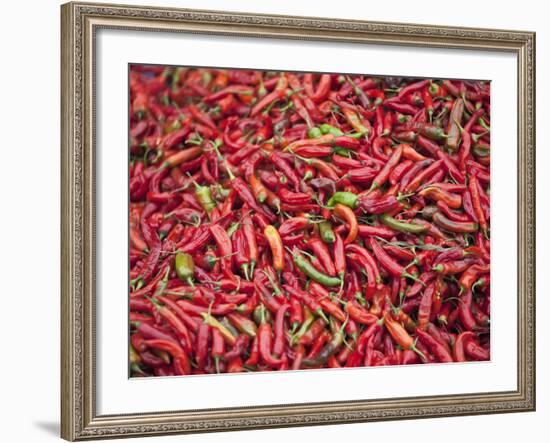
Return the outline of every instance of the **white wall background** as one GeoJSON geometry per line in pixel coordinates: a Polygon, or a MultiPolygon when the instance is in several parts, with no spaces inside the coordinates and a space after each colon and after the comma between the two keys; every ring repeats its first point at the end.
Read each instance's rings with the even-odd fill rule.
{"type": "MultiPolygon", "coordinates": [[[[59,431],[59,173],[59,0],[29,1],[3,3],[0,25],[0,197],[0,296],[2,300],[0,311],[0,432],[3,441],[16,442],[56,441],[59,431]]],[[[545,433],[550,410],[550,358],[545,343],[550,334],[550,324],[545,313],[550,310],[544,264],[550,263],[550,234],[544,229],[550,206],[546,191],[550,185],[550,175],[545,171],[550,163],[550,152],[544,131],[550,118],[550,111],[545,101],[550,100],[550,31],[543,2],[532,0],[505,4],[466,0],[456,3],[396,0],[376,5],[352,0],[298,2],[290,0],[272,0],[259,2],[211,0],[174,1],[160,0],[127,0],[134,3],[181,7],[389,21],[528,30],[537,32],[538,174],[537,219],[542,223],[538,233],[538,294],[537,413],[531,413],[270,430],[155,438],[141,441],[161,441],[216,442],[223,438],[225,442],[328,441],[360,440],[389,441],[406,439],[409,443],[436,440],[455,442],[491,440],[496,441],[543,440],[534,436],[545,433]]]]}

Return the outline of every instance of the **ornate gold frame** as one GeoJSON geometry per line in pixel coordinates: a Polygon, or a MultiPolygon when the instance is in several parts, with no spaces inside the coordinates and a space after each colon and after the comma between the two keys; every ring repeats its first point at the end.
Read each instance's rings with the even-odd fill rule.
{"type": "Polygon", "coordinates": [[[62,199],[61,220],[62,256],[61,405],[61,436],[69,441],[113,437],[204,432],[416,418],[526,411],[535,410],[535,33],[525,32],[312,18],[99,4],[70,3],[62,6],[61,72],[62,76],[62,199]],[[94,102],[94,33],[99,28],[180,32],[313,40],[422,46],[426,47],[461,48],[513,52],[518,58],[518,382],[516,391],[397,399],[201,410],[108,416],[98,416],[95,411],[94,326],[95,271],[94,102]]]}

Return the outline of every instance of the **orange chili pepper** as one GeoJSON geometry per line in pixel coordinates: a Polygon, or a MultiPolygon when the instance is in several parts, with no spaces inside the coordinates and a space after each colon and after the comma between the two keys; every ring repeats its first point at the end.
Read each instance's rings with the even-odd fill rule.
{"type": "Polygon", "coordinates": [[[384,323],[389,333],[396,342],[404,349],[414,349],[414,340],[408,333],[402,325],[396,321],[387,313],[384,318],[384,323]]]}
{"type": "Polygon", "coordinates": [[[271,225],[267,225],[264,229],[264,234],[269,244],[272,254],[273,262],[273,266],[276,271],[282,271],[284,267],[284,252],[282,240],[279,233],[275,227],[271,225]]]}
{"type": "Polygon", "coordinates": [[[347,206],[337,203],[334,208],[334,213],[343,219],[347,223],[349,228],[348,235],[344,241],[344,244],[349,244],[353,242],[356,238],[358,234],[358,224],[357,219],[353,210],[347,206]]]}

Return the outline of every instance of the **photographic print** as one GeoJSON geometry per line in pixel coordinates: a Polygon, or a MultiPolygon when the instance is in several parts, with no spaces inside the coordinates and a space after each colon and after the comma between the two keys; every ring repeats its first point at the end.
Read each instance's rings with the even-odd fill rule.
{"type": "Polygon", "coordinates": [[[256,14],[248,13],[70,2],[61,7],[61,271],[61,435],[68,440],[167,435],[531,411],[535,410],[535,33],[526,31],[256,14]]]}
{"type": "Polygon", "coordinates": [[[129,226],[130,230],[129,283],[130,346],[130,377],[170,376],[490,361],[490,121],[490,81],[362,75],[339,73],[312,73],[131,64],[129,68],[129,226]]]}

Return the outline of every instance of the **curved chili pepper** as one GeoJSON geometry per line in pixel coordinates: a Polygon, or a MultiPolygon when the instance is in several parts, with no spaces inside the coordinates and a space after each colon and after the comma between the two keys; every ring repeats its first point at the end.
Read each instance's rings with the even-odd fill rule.
{"type": "Polygon", "coordinates": [[[484,233],[488,232],[487,231],[487,222],[485,216],[485,212],[483,211],[478,188],[478,182],[476,176],[471,176],[468,186],[470,193],[472,204],[480,226],[484,233]]]}
{"type": "Polygon", "coordinates": [[[462,291],[466,290],[470,290],[478,278],[480,274],[482,274],[490,272],[490,266],[488,265],[473,264],[466,270],[462,274],[459,280],[459,284],[462,291]]]}
{"type": "Polygon", "coordinates": [[[339,234],[335,233],[335,238],[333,254],[334,252],[334,264],[335,270],[339,278],[340,278],[342,282],[346,271],[346,265],[344,245],[342,238],[339,234]]]}
{"type": "Polygon", "coordinates": [[[462,222],[454,221],[449,219],[440,212],[436,212],[432,217],[432,219],[437,225],[446,230],[451,232],[466,233],[472,233],[478,231],[478,224],[474,222],[462,222]]]}
{"type": "Polygon", "coordinates": [[[355,300],[351,300],[346,303],[345,308],[346,311],[352,319],[361,324],[370,325],[375,322],[379,320],[378,317],[372,314],[364,308],[359,305],[355,300]]]}
{"type": "Polygon", "coordinates": [[[342,329],[337,322],[331,322],[331,327],[333,335],[330,340],[314,358],[303,359],[303,366],[319,366],[325,364],[330,356],[337,352],[343,342],[344,338],[344,334],[342,329]]]}
{"type": "Polygon", "coordinates": [[[175,374],[180,375],[187,375],[191,373],[191,367],[189,359],[185,352],[179,346],[174,343],[170,341],[158,339],[150,339],[143,342],[149,347],[170,353],[172,355],[175,374]]]}
{"type": "Polygon", "coordinates": [[[358,205],[361,209],[370,214],[379,214],[390,213],[402,207],[402,203],[401,203],[399,198],[392,195],[386,195],[378,198],[360,197],[358,205]]]}
{"type": "Polygon", "coordinates": [[[331,256],[328,248],[324,242],[318,237],[312,237],[306,242],[322,265],[328,275],[332,276],[336,276],[336,270],[331,256]]]}
{"type": "Polygon", "coordinates": [[[425,289],[422,295],[418,311],[417,325],[418,329],[424,331],[427,329],[431,314],[435,289],[435,283],[432,283],[425,289]]]}
{"type": "Polygon", "coordinates": [[[466,260],[459,260],[455,261],[449,261],[437,264],[433,269],[439,273],[447,275],[453,274],[457,274],[463,272],[470,266],[470,262],[466,260]]]}
{"type": "Polygon", "coordinates": [[[460,298],[460,301],[458,307],[458,315],[462,324],[466,330],[470,331],[476,329],[477,329],[477,323],[472,313],[472,290],[466,290],[460,298]]]}
{"type": "Polygon", "coordinates": [[[285,316],[291,307],[291,305],[287,304],[283,304],[279,309],[276,314],[275,327],[275,337],[273,347],[273,353],[276,357],[283,353],[285,345],[285,335],[284,326],[285,316]]]}
{"type": "Polygon", "coordinates": [[[348,207],[354,209],[357,205],[359,197],[355,193],[349,192],[341,191],[333,194],[331,198],[327,201],[327,206],[331,207],[340,204],[348,207]]]}
{"type": "Polygon", "coordinates": [[[453,359],[448,351],[445,346],[444,346],[426,332],[420,329],[416,329],[416,334],[419,340],[424,343],[439,361],[443,363],[453,362],[453,359]]]}
{"type": "Polygon", "coordinates": [[[248,318],[238,313],[230,313],[226,316],[234,326],[242,333],[247,335],[253,339],[257,334],[257,328],[255,323],[248,318]]]}
{"type": "Polygon", "coordinates": [[[424,225],[420,225],[412,223],[405,222],[399,221],[387,214],[382,214],[380,217],[380,221],[381,221],[392,229],[403,232],[415,233],[419,234],[425,232],[428,228],[424,225]]]}
{"type": "Polygon", "coordinates": [[[374,178],[371,185],[370,189],[371,191],[384,185],[388,179],[391,172],[394,167],[399,163],[403,150],[403,146],[399,144],[383,167],[379,172],[374,178]]]}
{"type": "Polygon", "coordinates": [[[416,353],[416,349],[413,337],[409,335],[405,329],[387,313],[384,317],[384,326],[388,332],[392,337],[403,349],[408,350],[414,350],[416,353]]]}
{"type": "Polygon", "coordinates": [[[204,320],[210,327],[218,329],[227,344],[231,346],[235,346],[236,338],[230,330],[211,315],[209,313],[203,312],[201,314],[204,320]]]}
{"type": "Polygon", "coordinates": [[[272,256],[273,262],[273,266],[276,271],[282,271],[284,267],[284,255],[283,244],[279,233],[275,227],[271,225],[269,225],[264,228],[264,235],[268,242],[271,249],[272,256]]]}
{"type": "Polygon", "coordinates": [[[453,194],[446,191],[437,187],[432,187],[428,186],[420,191],[418,195],[442,202],[448,206],[454,209],[458,209],[462,207],[462,197],[458,194],[453,194]]]}
{"type": "Polygon", "coordinates": [[[458,335],[453,348],[453,352],[454,360],[458,362],[466,362],[467,360],[464,348],[465,343],[468,339],[476,337],[474,333],[470,331],[465,331],[458,335]]]}
{"type": "Polygon", "coordinates": [[[344,239],[344,244],[348,244],[354,241],[358,234],[358,223],[355,214],[351,208],[342,204],[337,203],[334,208],[334,213],[338,216],[342,218],[347,223],[348,227],[348,234],[345,240],[344,239]]]}
{"type": "Polygon", "coordinates": [[[281,364],[283,361],[279,358],[275,358],[272,354],[272,342],[273,338],[271,325],[266,321],[265,316],[265,309],[261,304],[261,323],[258,329],[258,338],[259,352],[262,359],[265,363],[272,367],[276,367],[276,366],[281,364]]]}
{"type": "Polygon", "coordinates": [[[460,131],[459,126],[462,122],[462,118],[464,110],[464,102],[461,98],[457,98],[454,102],[449,117],[449,122],[447,128],[447,132],[448,136],[446,140],[446,147],[454,151],[458,150],[458,142],[460,135],[460,131]]]}
{"type": "Polygon", "coordinates": [[[299,254],[293,252],[293,256],[294,262],[298,269],[304,273],[307,276],[321,284],[327,286],[339,286],[341,283],[341,279],[336,277],[332,277],[324,274],[320,272],[309,262],[305,258],[299,254]]]}
{"type": "Polygon", "coordinates": [[[473,337],[466,339],[464,346],[465,351],[467,355],[475,360],[481,361],[485,361],[490,360],[490,351],[478,345],[475,341],[473,337]]]}
{"type": "Polygon", "coordinates": [[[244,353],[247,348],[250,341],[249,336],[245,335],[241,335],[237,337],[234,347],[225,353],[224,358],[227,361],[238,359],[244,353]]]}
{"type": "Polygon", "coordinates": [[[411,193],[417,190],[417,188],[429,178],[442,168],[443,162],[441,159],[432,163],[427,167],[416,175],[412,180],[405,185],[403,191],[406,193],[411,193]]]}

